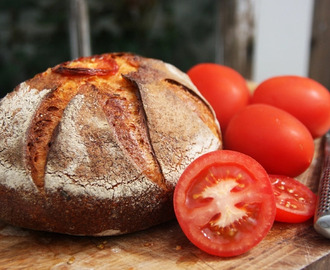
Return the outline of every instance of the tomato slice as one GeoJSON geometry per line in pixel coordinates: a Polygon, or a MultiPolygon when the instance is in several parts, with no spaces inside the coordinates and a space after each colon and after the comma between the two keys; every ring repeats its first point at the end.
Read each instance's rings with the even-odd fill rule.
{"type": "Polygon", "coordinates": [[[117,62],[109,55],[95,55],[97,56],[86,57],[82,57],[75,60],[66,62],[59,65],[52,69],[55,72],[61,74],[65,76],[104,76],[113,75],[117,73],[119,69],[117,62]]]}
{"type": "Polygon", "coordinates": [[[298,223],[306,221],[312,217],[313,217],[315,211],[317,196],[306,186],[297,180],[293,178],[287,176],[277,175],[270,175],[270,179],[272,183],[276,201],[276,213],[275,220],[277,221],[291,223],[298,223]]]}
{"type": "Polygon", "coordinates": [[[191,242],[202,250],[210,254],[225,257],[235,256],[246,252],[256,245],[264,238],[271,228],[275,217],[275,200],[269,176],[260,164],[249,156],[235,151],[225,150],[219,150],[202,155],[191,163],[182,174],[176,186],[174,193],[174,208],[177,219],[184,233],[191,242]]]}

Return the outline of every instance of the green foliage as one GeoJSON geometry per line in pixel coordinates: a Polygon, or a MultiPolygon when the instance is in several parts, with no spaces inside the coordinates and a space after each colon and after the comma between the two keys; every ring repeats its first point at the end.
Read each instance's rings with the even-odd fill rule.
{"type": "MultiPolygon", "coordinates": [[[[138,1],[128,0],[117,1],[95,0],[88,0],[92,48],[92,54],[99,54],[109,52],[127,51],[139,54],[144,56],[157,58],[173,64],[184,71],[198,62],[214,61],[215,53],[215,40],[216,0],[142,0],[138,1]]],[[[0,8],[0,97],[11,91],[19,83],[52,66],[70,59],[70,48],[68,27],[69,7],[69,1],[47,0],[1,0],[0,8]]]]}

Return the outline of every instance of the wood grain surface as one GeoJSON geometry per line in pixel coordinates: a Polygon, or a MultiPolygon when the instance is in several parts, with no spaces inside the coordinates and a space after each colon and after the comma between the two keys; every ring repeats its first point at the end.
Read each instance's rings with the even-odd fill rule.
{"type": "MultiPolygon", "coordinates": [[[[252,250],[240,256],[233,258],[221,258],[209,255],[201,251],[190,243],[182,232],[176,221],[172,221],[140,232],[122,236],[108,237],[80,237],[33,231],[14,227],[0,222],[0,269],[50,269],[54,270],[75,269],[85,270],[90,269],[125,269],[129,270],[148,269],[166,270],[175,269],[206,269],[236,270],[263,269],[301,269],[316,270],[329,269],[330,263],[330,240],[319,235],[314,231],[312,221],[299,224],[288,224],[276,222],[268,235],[252,250]]],[[[316,146],[315,157],[310,168],[297,179],[308,185],[313,191],[317,191],[322,161],[322,139],[315,140],[316,146]]]]}

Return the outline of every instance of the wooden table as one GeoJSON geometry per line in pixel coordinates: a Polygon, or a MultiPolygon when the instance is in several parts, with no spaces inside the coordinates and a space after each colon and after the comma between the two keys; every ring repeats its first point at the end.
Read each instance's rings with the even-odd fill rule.
{"type": "MultiPolygon", "coordinates": [[[[191,270],[198,269],[208,270],[217,269],[225,270],[274,269],[303,269],[314,270],[330,269],[330,240],[322,237],[315,232],[311,221],[300,224],[293,224],[275,223],[269,234],[254,248],[250,252],[234,258],[220,258],[208,255],[192,245],[182,232],[175,220],[147,230],[129,235],[97,238],[91,237],[79,237],[32,231],[13,227],[0,222],[0,269],[50,269],[54,270],[77,269],[81,270],[94,269],[120,269],[133,270],[144,269],[153,270],[187,269],[191,270]]],[[[315,156],[311,166],[305,173],[299,176],[299,180],[308,185],[313,191],[317,191],[323,152],[321,139],[317,139],[315,156]]]]}

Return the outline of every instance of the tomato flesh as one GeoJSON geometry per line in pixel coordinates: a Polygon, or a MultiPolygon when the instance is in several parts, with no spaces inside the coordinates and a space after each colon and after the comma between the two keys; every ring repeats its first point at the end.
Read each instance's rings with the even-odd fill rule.
{"type": "Polygon", "coordinates": [[[272,183],[273,188],[276,201],[276,213],[275,220],[277,221],[291,223],[298,223],[306,221],[313,217],[315,211],[316,203],[317,196],[306,186],[297,180],[293,178],[285,176],[279,175],[270,175],[270,179],[272,183]]]}
{"type": "Polygon", "coordinates": [[[275,213],[275,199],[268,175],[261,165],[253,159],[241,153],[225,150],[220,150],[203,155],[191,163],[184,172],[177,183],[174,194],[174,207],[177,219],[184,233],[191,242],[201,249],[210,254],[225,257],[235,256],[246,252],[259,243],[269,231],[274,221],[275,213]]]}

